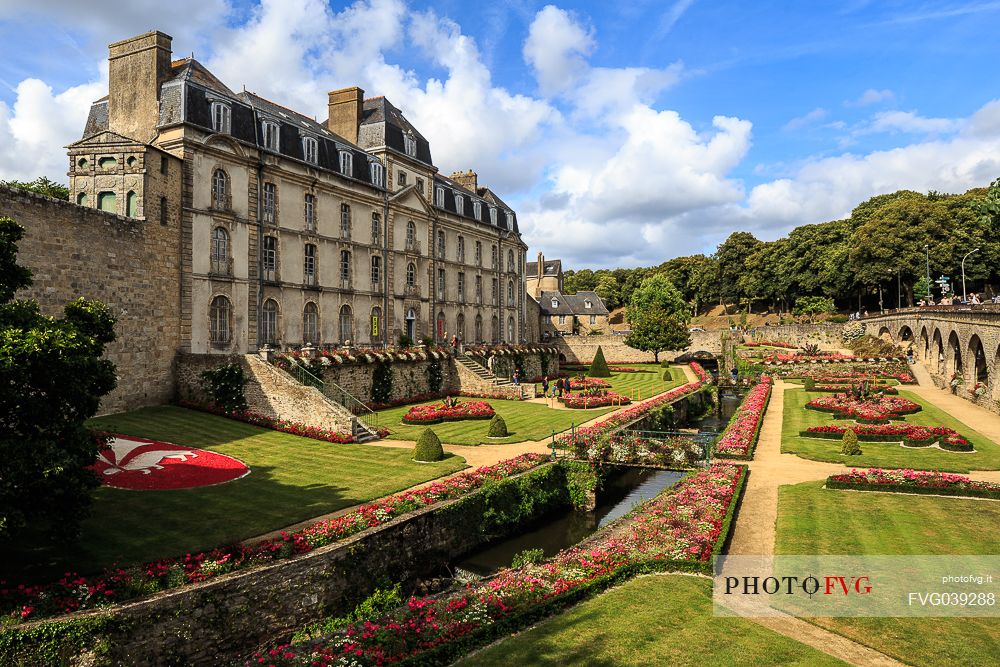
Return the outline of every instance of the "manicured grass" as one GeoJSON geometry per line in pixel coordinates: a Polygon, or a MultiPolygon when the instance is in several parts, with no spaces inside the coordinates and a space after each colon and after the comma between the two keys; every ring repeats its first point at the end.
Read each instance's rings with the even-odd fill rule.
{"type": "MultiPolygon", "coordinates": [[[[921,555],[988,555],[1000,552],[1000,534],[993,528],[1000,525],[1000,502],[822,489],[822,481],[780,487],[775,549],[780,554],[921,555]]],[[[869,646],[909,664],[933,666],[942,665],[994,665],[1000,650],[1000,620],[992,618],[823,618],[807,620],[869,646]]]]}
{"type": "MultiPolygon", "coordinates": [[[[550,436],[552,430],[557,433],[569,429],[573,423],[578,425],[613,410],[609,408],[589,410],[557,410],[538,403],[492,399],[459,399],[464,400],[484,400],[492,406],[496,412],[504,418],[510,437],[503,439],[487,439],[489,420],[448,421],[430,426],[443,443],[467,445],[512,443],[537,440],[550,436]]],[[[413,405],[406,405],[379,411],[378,415],[380,427],[388,428],[390,432],[388,438],[415,441],[427,426],[402,424],[402,417],[413,405]]]]}
{"type": "Polygon", "coordinates": [[[936,447],[920,448],[904,448],[898,443],[860,442],[863,454],[859,456],[845,456],[840,453],[841,440],[802,438],[799,433],[809,427],[833,424],[844,426],[851,422],[843,420],[834,420],[830,414],[804,408],[810,399],[827,394],[790,388],[785,390],[782,436],[782,452],[796,454],[804,458],[821,461],[837,462],[860,467],[908,468],[957,472],[1000,469],[1000,446],[974,430],[970,425],[963,423],[909,391],[901,390],[899,395],[922,405],[922,411],[905,417],[905,423],[932,426],[947,426],[957,431],[973,443],[976,451],[972,453],[947,452],[936,447]]]}
{"type": "Polygon", "coordinates": [[[685,666],[722,665],[840,665],[844,663],[810,647],[787,638],[745,619],[712,616],[711,581],[701,578],[673,575],[641,577],[613,589],[533,628],[470,656],[457,664],[462,667],[505,667],[509,665],[615,667],[659,665],[685,666]]]}
{"type": "MultiPolygon", "coordinates": [[[[665,392],[673,388],[688,383],[683,370],[680,366],[671,366],[671,381],[663,382],[662,377],[664,369],[657,364],[614,364],[618,366],[640,369],[640,372],[628,373],[618,373],[612,372],[611,378],[600,378],[610,382],[614,391],[635,399],[647,399],[657,394],[665,392]]],[[[574,372],[574,376],[578,373],[574,372]]]]}
{"type": "Polygon", "coordinates": [[[26,550],[18,555],[26,567],[32,565],[45,572],[90,571],[116,562],[131,563],[170,557],[246,539],[302,521],[392,493],[464,468],[464,459],[454,456],[432,464],[412,462],[410,450],[327,443],[251,426],[244,423],[196,411],[164,406],[91,420],[97,428],[216,451],[236,458],[247,464],[252,472],[242,479],[212,487],[166,491],[133,491],[100,487],[96,493],[93,514],[83,525],[82,544],[52,553],[26,550]]]}

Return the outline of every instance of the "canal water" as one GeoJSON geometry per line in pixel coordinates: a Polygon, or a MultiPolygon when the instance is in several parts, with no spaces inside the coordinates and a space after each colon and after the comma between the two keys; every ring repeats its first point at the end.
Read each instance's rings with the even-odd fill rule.
{"type": "Polygon", "coordinates": [[[635,468],[622,468],[620,474],[614,475],[605,482],[605,487],[598,496],[599,504],[594,512],[565,511],[518,535],[492,544],[454,564],[458,569],[468,571],[481,576],[486,576],[505,566],[509,566],[514,556],[524,550],[542,548],[546,557],[552,556],[561,550],[573,546],[602,527],[629,512],[635,505],[651,499],[677,482],[685,474],[681,472],[635,468]]]}
{"type": "Polygon", "coordinates": [[[721,433],[725,428],[743,399],[734,393],[724,392],[719,398],[719,403],[717,408],[710,411],[700,419],[691,420],[686,428],[695,429],[702,432],[721,433]]]}

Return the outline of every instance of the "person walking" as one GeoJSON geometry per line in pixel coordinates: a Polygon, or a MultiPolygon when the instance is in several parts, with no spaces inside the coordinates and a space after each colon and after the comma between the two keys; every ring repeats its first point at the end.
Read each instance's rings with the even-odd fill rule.
{"type": "Polygon", "coordinates": [[[451,344],[453,352],[453,354],[457,355],[458,349],[459,344],[457,335],[453,335],[451,340],[451,344]]]}
{"type": "Polygon", "coordinates": [[[558,378],[556,384],[556,388],[558,392],[558,396],[560,399],[563,395],[564,387],[564,378],[558,378]]]}
{"type": "Polygon", "coordinates": [[[547,375],[544,375],[542,381],[542,396],[545,397],[547,396],[549,387],[549,381],[547,375]]]}

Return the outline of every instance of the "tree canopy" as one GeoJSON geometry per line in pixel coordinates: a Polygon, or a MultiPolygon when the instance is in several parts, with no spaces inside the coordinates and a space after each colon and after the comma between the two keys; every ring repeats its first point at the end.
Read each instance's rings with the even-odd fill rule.
{"type": "Polygon", "coordinates": [[[626,313],[626,318],[630,326],[630,331],[626,338],[626,344],[634,348],[654,352],[654,360],[658,361],[659,352],[667,350],[679,350],[689,346],[690,340],[687,325],[690,319],[690,311],[681,293],[664,274],[660,273],[646,278],[637,289],[633,291],[626,313]]]}
{"type": "Polygon", "coordinates": [[[12,180],[6,181],[0,180],[0,187],[6,187],[23,190],[58,199],[69,200],[69,190],[65,185],[52,181],[46,177],[41,176],[32,181],[24,181],[12,180]]]}

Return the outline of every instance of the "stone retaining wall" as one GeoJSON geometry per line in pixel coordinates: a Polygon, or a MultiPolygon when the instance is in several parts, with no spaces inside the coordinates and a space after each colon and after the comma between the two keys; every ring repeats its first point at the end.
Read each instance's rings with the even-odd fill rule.
{"type": "Polygon", "coordinates": [[[821,350],[836,351],[846,347],[841,337],[844,324],[793,324],[762,327],[751,330],[750,335],[746,336],[746,340],[757,340],[785,342],[801,346],[808,344],[818,345],[821,350]]]}

